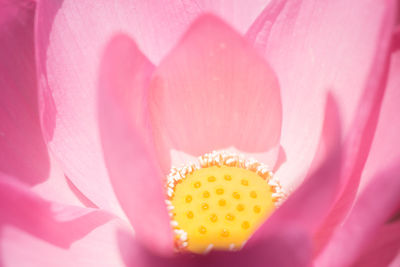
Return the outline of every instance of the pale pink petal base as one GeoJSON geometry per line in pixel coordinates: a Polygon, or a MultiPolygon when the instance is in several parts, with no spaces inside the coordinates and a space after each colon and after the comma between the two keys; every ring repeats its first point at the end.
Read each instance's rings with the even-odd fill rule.
{"type": "Polygon", "coordinates": [[[164,190],[164,178],[161,173],[160,167],[155,154],[151,131],[148,121],[148,111],[147,107],[148,99],[147,90],[153,67],[147,59],[138,49],[133,41],[125,35],[114,37],[107,47],[100,67],[99,86],[99,117],[101,138],[106,163],[113,188],[122,207],[136,232],[138,239],[143,242],[150,249],[162,254],[173,253],[173,241],[172,230],[165,202],[166,194],[164,190]]]}
{"type": "MultiPolygon", "coordinates": [[[[263,59],[246,43],[244,39],[221,21],[213,16],[203,16],[192,25],[181,41],[161,63],[154,75],[151,86],[150,102],[151,118],[154,130],[156,144],[164,172],[168,172],[171,166],[176,164],[173,159],[169,162],[169,151],[173,149],[197,156],[219,149],[234,148],[245,153],[256,153],[267,152],[278,146],[279,142],[281,122],[281,108],[279,86],[276,78],[273,72],[263,59]]],[[[274,161],[279,150],[275,149],[274,161]]],[[[272,166],[271,162],[263,162],[272,166]]]]}

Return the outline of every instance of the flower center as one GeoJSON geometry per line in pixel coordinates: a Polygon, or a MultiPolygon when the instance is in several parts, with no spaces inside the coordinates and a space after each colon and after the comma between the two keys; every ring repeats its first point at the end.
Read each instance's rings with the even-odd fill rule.
{"type": "Polygon", "coordinates": [[[278,182],[272,178],[272,174],[265,165],[261,164],[254,160],[245,160],[237,155],[213,152],[200,158],[200,166],[192,165],[178,169],[174,168],[168,178],[168,197],[167,204],[170,211],[171,220],[176,236],[176,247],[180,250],[198,253],[208,253],[211,249],[226,250],[233,250],[240,249],[255,231],[275,209],[282,199],[284,195],[278,182]]]}

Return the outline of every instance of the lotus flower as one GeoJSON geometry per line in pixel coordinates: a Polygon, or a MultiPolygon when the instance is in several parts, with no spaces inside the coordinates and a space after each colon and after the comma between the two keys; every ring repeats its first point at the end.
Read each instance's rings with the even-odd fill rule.
{"type": "Polygon", "coordinates": [[[392,0],[347,1],[285,0],[239,2],[211,1],[86,1],[58,0],[50,1],[6,0],[0,2],[0,119],[0,266],[400,266],[400,223],[397,215],[400,202],[399,106],[400,96],[400,31],[396,25],[396,2],[392,0]],[[215,191],[201,191],[206,200],[200,208],[187,211],[186,206],[199,200],[198,190],[216,181],[222,179],[215,191]],[[230,190],[234,193],[214,207],[212,203],[230,190]],[[224,217],[228,203],[241,202],[224,217]],[[205,220],[201,209],[211,214],[210,221],[205,220]],[[234,182],[236,177],[251,177],[234,182]],[[200,164],[191,164],[200,156],[200,164]]]}

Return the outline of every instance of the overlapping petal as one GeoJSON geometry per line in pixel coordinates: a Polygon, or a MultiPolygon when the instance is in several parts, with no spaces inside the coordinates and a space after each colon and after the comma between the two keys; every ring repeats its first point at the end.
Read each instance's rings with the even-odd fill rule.
{"type": "MultiPolygon", "coordinates": [[[[374,138],[383,98],[386,88],[388,76],[389,62],[393,33],[394,12],[390,12],[386,18],[387,25],[382,25],[381,32],[381,42],[377,49],[374,60],[374,64],[371,66],[370,73],[365,85],[365,89],[358,105],[355,115],[353,125],[350,127],[346,142],[346,150],[344,160],[344,167],[340,176],[341,182],[341,194],[337,202],[316,236],[316,254],[324,245],[337,225],[339,225],[349,210],[356,196],[357,191],[367,158],[370,154],[371,144],[374,138]]],[[[380,171],[382,167],[387,165],[381,162],[380,169],[374,171],[380,171]]],[[[391,140],[385,138],[385,142],[391,143],[391,140]]]]}
{"type": "Polygon", "coordinates": [[[34,185],[44,182],[48,176],[50,166],[47,150],[41,134],[37,101],[37,94],[36,71],[34,56],[33,23],[35,8],[35,3],[28,1],[1,1],[0,6],[0,109],[0,171],[13,175],[28,185],[34,185]]]}
{"type": "Polygon", "coordinates": [[[0,253],[0,265],[5,267],[10,266],[83,266],[93,265],[100,266],[122,266],[121,250],[128,249],[128,244],[124,243],[118,244],[117,234],[121,231],[129,232],[126,227],[114,220],[111,215],[99,210],[64,205],[48,201],[31,192],[29,188],[18,182],[12,177],[0,174],[0,253]],[[102,258],[99,262],[99,254],[102,258]]]}
{"type": "Polygon", "coordinates": [[[343,119],[343,131],[346,136],[351,124],[356,107],[364,89],[365,83],[370,74],[370,68],[375,62],[376,50],[388,40],[382,39],[381,31],[384,27],[389,31],[393,26],[393,15],[396,11],[393,5],[393,1],[316,1],[312,0],[286,1],[277,0],[270,3],[249,30],[247,36],[266,57],[276,72],[282,88],[283,121],[282,134],[282,144],[287,156],[287,161],[278,172],[285,185],[298,185],[304,177],[310,165],[317,147],[323,121],[324,95],[328,90],[332,90],[339,104],[343,119]]]}
{"type": "Polygon", "coordinates": [[[69,204],[82,205],[74,193],[70,190],[67,179],[54,158],[49,155],[42,135],[38,111],[36,69],[34,55],[34,18],[36,5],[34,1],[24,0],[16,1],[1,1],[0,6],[0,73],[0,86],[1,90],[0,105],[0,171],[8,174],[29,186],[36,192],[50,199],[69,204]]]}
{"type": "Polygon", "coordinates": [[[168,5],[155,1],[82,1],[78,3],[68,0],[58,0],[56,1],[39,1],[37,10],[36,37],[39,82],[40,86],[40,100],[41,118],[45,134],[50,148],[75,186],[97,205],[114,211],[123,216],[110,185],[102,156],[99,133],[97,129],[96,96],[97,72],[103,50],[115,32],[124,32],[134,39],[149,59],[156,63],[171,49],[190,24],[198,15],[207,10],[221,15],[244,32],[256,15],[259,9],[265,5],[264,1],[259,0],[248,3],[237,2],[227,5],[221,1],[169,1],[168,5]]]}
{"type": "MultiPolygon", "coordinates": [[[[397,136],[399,124],[397,121],[399,93],[399,62],[399,30],[394,35],[394,42],[392,46],[394,51],[391,55],[391,61],[387,86],[382,104],[382,109],[379,115],[379,119],[376,131],[366,165],[363,171],[361,185],[359,192],[360,197],[368,193],[363,189],[367,186],[374,186],[369,184],[373,179],[375,173],[385,169],[385,166],[392,164],[399,164],[395,162],[399,157],[396,144],[398,140],[397,136]]],[[[389,226],[383,226],[383,230],[377,231],[376,236],[376,242],[372,243],[368,249],[369,252],[363,252],[363,256],[358,260],[359,264],[369,264],[372,266],[377,266],[382,265],[385,259],[388,263],[398,249],[398,240],[396,240],[396,231],[392,232],[390,229],[397,228],[389,226]]],[[[380,211],[384,212],[391,205],[385,205],[381,204],[380,211]]],[[[391,204],[397,207],[400,203],[398,198],[396,205],[396,200],[391,204]]],[[[374,215],[374,220],[369,219],[364,221],[369,222],[376,220],[375,212],[371,211],[374,215]]],[[[365,222],[358,221],[359,227],[365,226],[365,222]]],[[[383,189],[386,195],[390,187],[383,189]]],[[[379,201],[380,196],[370,197],[376,199],[379,201]]],[[[368,237],[374,237],[373,232],[368,237]]],[[[399,179],[397,177],[392,179],[399,179]]],[[[373,208],[369,206],[368,209],[373,208]]],[[[352,213],[358,211],[354,210],[352,213]]]]}
{"type": "Polygon", "coordinates": [[[129,37],[122,35],[114,38],[107,47],[101,66],[99,81],[99,114],[100,130],[105,158],[113,188],[123,209],[126,213],[139,238],[149,248],[164,254],[173,253],[173,239],[169,216],[166,209],[164,187],[164,177],[161,172],[160,166],[156,157],[148,115],[148,85],[154,67],[143,55],[129,37]]]}
{"type": "Polygon", "coordinates": [[[398,209],[400,202],[400,163],[399,159],[394,164],[387,166],[386,170],[382,171],[375,176],[365,190],[357,200],[353,208],[351,213],[344,223],[334,234],[324,250],[317,259],[316,262],[319,266],[347,266],[356,261],[357,257],[361,254],[363,246],[373,239],[375,234],[379,229],[394,213],[398,209]],[[337,255],[341,255],[339,258],[337,255]]]}
{"type": "Polygon", "coordinates": [[[400,131],[400,118],[398,115],[400,112],[400,108],[398,103],[400,103],[400,52],[400,29],[399,27],[393,38],[393,51],[390,58],[390,66],[388,76],[387,86],[382,104],[382,108],[380,112],[379,119],[377,127],[366,164],[363,172],[360,187],[361,189],[368,184],[374,173],[382,168],[382,164],[386,164],[389,162],[393,162],[400,154],[397,148],[400,145],[398,135],[400,131]]]}
{"type": "MultiPolygon", "coordinates": [[[[156,64],[172,48],[191,22],[205,10],[219,15],[243,33],[264,1],[222,3],[218,1],[173,1],[168,7],[152,1],[134,1],[104,2],[59,0],[39,2],[36,27],[41,120],[48,145],[70,178],[69,186],[91,206],[111,210],[123,217],[119,203],[138,233],[138,239],[156,252],[171,253],[173,244],[163,193],[163,175],[171,166],[169,151],[176,150],[198,155],[211,150],[233,146],[245,152],[273,151],[272,157],[261,161],[274,165],[278,151],[282,116],[278,82],[269,66],[231,29],[215,18],[206,16],[197,21],[155,72],[150,94],[146,91],[154,68],[139,49],[156,64]],[[114,40],[109,47],[105,46],[117,30],[127,34],[114,40]],[[129,38],[137,40],[137,48],[129,38]],[[99,62],[105,48],[104,60],[99,62]],[[146,33],[145,28],[156,29],[146,33]]],[[[301,266],[309,265],[311,254],[310,236],[327,213],[338,191],[345,192],[315,239],[319,251],[351,205],[374,132],[384,91],[387,58],[395,11],[394,1],[287,1],[273,0],[246,35],[272,64],[282,86],[283,108],[283,147],[288,160],[277,173],[287,186],[299,184],[305,176],[309,178],[254,236],[246,249],[236,254],[214,252],[206,258],[177,257],[170,259],[154,255],[119,228],[101,211],[60,206],[39,198],[10,177],[0,176],[0,195],[1,265],[24,265],[34,262],[41,266],[57,266],[59,258],[67,266],[98,265],[97,253],[106,249],[101,264],[155,266],[243,264],[262,265],[255,257],[274,265],[301,266]],[[339,148],[337,124],[322,118],[325,94],[332,89],[342,112],[346,140],[344,162],[332,147],[339,148]],[[320,135],[326,139],[325,149],[317,142],[320,135]],[[289,227],[292,231],[275,231],[280,227],[289,227]],[[297,253],[295,258],[283,257],[287,254],[297,253]],[[39,256],[48,254],[55,256],[44,259],[39,256]]],[[[69,181],[49,157],[41,135],[36,102],[36,84],[31,27],[24,27],[25,23],[32,23],[34,2],[21,1],[23,8],[0,9],[1,38],[12,36],[0,45],[0,69],[12,75],[0,77],[2,89],[0,120],[0,170],[14,175],[37,191],[53,199],[65,188],[65,181],[69,181]],[[56,178],[50,183],[36,185],[54,174],[56,178]]],[[[316,262],[322,266],[333,264],[348,265],[357,261],[362,263],[363,244],[372,238],[399,203],[398,164],[371,183],[363,193],[343,228],[336,231],[332,240],[316,262]],[[389,187],[387,194],[375,201],[374,196],[389,187]],[[376,216],[371,220],[365,220],[372,209],[376,216]],[[347,242],[349,233],[355,238],[347,242]]],[[[398,60],[393,58],[387,95],[364,178],[366,185],[371,179],[371,173],[384,166],[381,159],[397,159],[396,121],[398,92],[398,60]]],[[[63,191],[59,200],[75,203],[75,197],[63,191]]],[[[393,254],[397,247],[390,246],[392,261],[393,254]]]]}

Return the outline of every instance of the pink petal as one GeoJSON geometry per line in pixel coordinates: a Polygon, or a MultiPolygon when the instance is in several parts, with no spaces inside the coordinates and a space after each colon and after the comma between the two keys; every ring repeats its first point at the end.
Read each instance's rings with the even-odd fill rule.
{"type": "Polygon", "coordinates": [[[229,4],[226,9],[224,3],[215,1],[205,1],[200,4],[192,1],[168,1],[167,5],[156,0],[144,1],[100,1],[83,0],[78,3],[70,0],[55,0],[53,1],[38,1],[38,9],[36,21],[36,38],[39,82],[40,86],[39,98],[43,130],[50,148],[75,186],[97,205],[117,213],[123,216],[113,192],[104,163],[99,137],[96,107],[96,88],[99,62],[105,45],[116,32],[124,32],[137,41],[138,45],[151,60],[157,63],[170,50],[193,20],[206,9],[222,14],[243,32],[264,4],[260,0],[244,4],[229,4]]]}
{"type": "Polygon", "coordinates": [[[195,267],[216,267],[225,266],[246,267],[250,266],[252,267],[271,266],[290,267],[294,266],[299,267],[303,267],[310,266],[311,254],[311,242],[307,235],[297,229],[281,229],[256,246],[250,248],[246,246],[245,248],[238,252],[214,251],[207,255],[177,254],[170,258],[158,257],[149,253],[144,250],[140,251],[140,255],[133,253],[128,254],[127,266],[171,267],[184,267],[188,266],[195,267]],[[138,262],[144,258],[146,259],[146,263],[138,262]]]}
{"type": "Polygon", "coordinates": [[[111,221],[112,216],[102,211],[57,204],[43,199],[34,194],[27,188],[16,182],[15,178],[0,174],[0,250],[1,266],[100,266],[123,266],[121,251],[128,248],[123,243],[117,244],[117,234],[122,235],[123,226],[115,220],[111,221]]]}
{"type": "Polygon", "coordinates": [[[337,98],[343,118],[344,132],[346,136],[354,118],[354,112],[362,94],[365,83],[370,74],[371,66],[375,64],[375,55],[378,48],[388,40],[382,39],[381,32],[383,28],[390,29],[393,25],[393,13],[397,11],[393,6],[393,1],[349,1],[345,0],[333,1],[303,0],[289,1],[273,0],[255,22],[248,32],[247,36],[269,61],[276,72],[282,89],[283,122],[282,129],[282,145],[287,154],[287,163],[282,165],[277,174],[287,185],[300,184],[311,163],[318,144],[318,137],[322,128],[322,121],[324,102],[324,96],[327,90],[332,90],[337,98]]]}
{"type": "Polygon", "coordinates": [[[41,133],[37,100],[37,89],[36,72],[34,57],[33,22],[35,10],[35,2],[22,0],[20,1],[1,1],[0,6],[0,84],[1,91],[0,102],[0,170],[11,175],[30,186],[42,196],[68,204],[82,205],[68,187],[64,174],[55,161],[49,156],[41,133]]]}
{"type": "MultiPolygon", "coordinates": [[[[265,152],[275,147],[279,144],[281,120],[281,108],[279,88],[275,75],[262,58],[235,32],[219,20],[212,16],[203,16],[194,23],[178,45],[164,60],[156,71],[151,85],[150,106],[157,147],[160,155],[165,155],[172,149],[183,151],[189,154],[197,156],[214,150],[234,147],[244,152],[253,153],[265,152]]],[[[163,171],[169,170],[171,164],[163,159],[163,171]]]]}
{"type": "Polygon", "coordinates": [[[0,225],[12,225],[37,237],[60,247],[69,247],[71,243],[87,234],[92,228],[102,224],[110,220],[111,215],[99,211],[72,206],[65,206],[42,199],[18,182],[13,180],[16,178],[0,174],[1,178],[0,183],[1,196],[0,207],[1,216],[0,225]],[[61,226],[64,231],[59,231],[61,226]]]}
{"type": "Polygon", "coordinates": [[[389,76],[380,114],[376,131],[369,155],[362,176],[360,187],[363,188],[367,185],[375,172],[381,168],[382,164],[392,161],[400,156],[400,152],[398,148],[400,145],[398,134],[400,131],[400,118],[398,115],[400,112],[399,102],[400,104],[400,49],[400,29],[399,27],[394,40],[395,41],[394,46],[396,50],[392,52],[390,66],[389,76]]]}
{"type": "Polygon", "coordinates": [[[363,247],[366,244],[373,238],[378,230],[393,214],[399,206],[400,202],[400,181],[399,177],[400,169],[400,157],[396,163],[380,173],[376,175],[356,202],[352,211],[342,227],[335,232],[330,241],[326,247],[317,258],[316,263],[319,266],[347,266],[355,261],[360,254],[363,247]]]}
{"type": "Polygon", "coordinates": [[[147,88],[153,68],[150,62],[144,57],[130,38],[126,36],[119,36],[114,38],[107,47],[100,69],[100,81],[99,106],[100,130],[106,163],[114,190],[122,207],[126,213],[140,240],[144,242],[148,247],[161,253],[171,253],[173,249],[173,240],[169,217],[165,203],[165,195],[162,176],[154,151],[154,145],[151,139],[151,130],[148,125],[147,100],[147,88]]]}
{"type": "MultiPolygon", "coordinates": [[[[365,90],[358,105],[353,124],[349,130],[346,142],[346,148],[344,160],[345,164],[341,176],[341,195],[328,217],[315,237],[315,245],[316,249],[315,254],[318,254],[328,240],[336,226],[340,224],[342,220],[351,207],[356,195],[362,171],[367,158],[374,135],[385,89],[388,71],[390,45],[393,32],[393,28],[394,14],[389,13],[385,22],[382,26],[380,34],[381,45],[377,47],[375,58],[375,63],[371,68],[369,77],[366,81],[365,86],[365,90]]],[[[384,138],[389,142],[391,140],[384,138]]]]}
{"type": "Polygon", "coordinates": [[[305,231],[309,236],[313,235],[333,204],[340,187],[340,181],[338,178],[342,165],[341,149],[341,136],[340,121],[338,115],[337,105],[332,96],[328,95],[327,100],[322,138],[320,141],[319,155],[323,158],[318,162],[314,162],[315,166],[314,170],[300,187],[293,193],[289,197],[283,204],[256,232],[249,241],[249,244],[256,244],[279,229],[286,228],[296,227],[305,231]]]}
{"type": "Polygon", "coordinates": [[[0,262],[2,267],[15,266],[62,267],[79,266],[161,266],[156,264],[159,258],[155,257],[142,247],[133,237],[132,230],[125,224],[103,211],[62,205],[47,201],[33,194],[25,187],[15,182],[15,178],[0,174],[0,262]]]}
{"type": "Polygon", "coordinates": [[[41,132],[36,98],[37,92],[34,56],[33,35],[33,21],[35,9],[35,4],[29,1],[1,1],[0,6],[0,118],[0,171],[19,177],[21,181],[30,185],[34,185],[45,181],[49,171],[49,159],[47,151],[41,132]]]}
{"type": "Polygon", "coordinates": [[[121,267],[126,267],[125,263],[124,252],[137,255],[135,257],[137,265],[130,266],[146,266],[141,264],[144,260],[141,254],[135,251],[140,249],[139,245],[132,246],[133,241],[128,243],[119,241],[121,235],[127,236],[126,238],[132,239],[132,232],[127,232],[125,227],[125,232],[121,232],[121,225],[114,221],[110,221],[94,229],[81,239],[77,240],[67,248],[63,248],[52,244],[34,236],[13,226],[7,226],[3,227],[0,237],[0,247],[1,251],[2,267],[26,266],[39,267],[52,267],[56,266],[63,267],[82,267],[93,266],[106,267],[110,266],[121,267]]]}
{"type": "Polygon", "coordinates": [[[40,196],[49,200],[54,201],[61,203],[70,205],[92,207],[97,207],[89,200],[75,187],[65,175],[59,165],[54,158],[50,156],[50,168],[48,176],[46,181],[31,187],[31,190],[40,196]]]}
{"type": "Polygon", "coordinates": [[[361,255],[357,260],[356,263],[351,266],[355,267],[375,267],[388,266],[392,261],[392,267],[400,266],[400,262],[399,260],[395,266],[395,258],[397,254],[400,258],[400,222],[385,225],[378,231],[376,233],[375,237],[370,243],[363,251],[361,255]]]}

